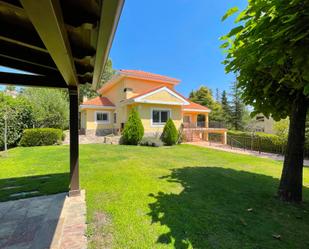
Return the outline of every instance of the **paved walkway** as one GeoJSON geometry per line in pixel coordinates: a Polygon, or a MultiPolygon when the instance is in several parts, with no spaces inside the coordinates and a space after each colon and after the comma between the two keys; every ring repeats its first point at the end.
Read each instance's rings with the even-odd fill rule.
{"type": "MultiPolygon", "coordinates": [[[[252,155],[263,158],[269,158],[271,159],[283,161],[285,157],[279,154],[270,153],[255,151],[246,150],[239,148],[234,147],[232,148],[228,145],[224,145],[220,143],[210,143],[205,141],[201,141],[199,142],[188,142],[187,144],[197,145],[198,146],[211,148],[223,151],[231,152],[241,154],[252,155]]],[[[304,166],[309,166],[309,160],[305,159],[304,162],[304,166]]]]}
{"type": "Polygon", "coordinates": [[[37,197],[5,202],[0,202],[0,249],[43,249],[47,248],[56,249],[87,249],[87,240],[85,236],[86,228],[86,213],[85,194],[83,191],[81,196],[68,198],[65,193],[47,196],[37,197]]]}

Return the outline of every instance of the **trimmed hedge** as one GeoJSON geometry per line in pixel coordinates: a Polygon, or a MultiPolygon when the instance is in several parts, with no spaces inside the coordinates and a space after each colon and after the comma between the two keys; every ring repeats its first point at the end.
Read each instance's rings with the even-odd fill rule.
{"type": "Polygon", "coordinates": [[[228,131],[227,135],[227,143],[232,146],[235,147],[250,149],[258,151],[283,154],[286,148],[286,143],[287,143],[286,139],[280,137],[276,135],[264,133],[262,132],[257,132],[253,134],[249,132],[233,131],[228,131]]]}
{"type": "Polygon", "coordinates": [[[34,128],[32,129],[25,129],[24,131],[21,139],[19,145],[24,147],[39,146],[49,145],[60,144],[63,138],[63,133],[61,129],[49,128],[34,128]]]}

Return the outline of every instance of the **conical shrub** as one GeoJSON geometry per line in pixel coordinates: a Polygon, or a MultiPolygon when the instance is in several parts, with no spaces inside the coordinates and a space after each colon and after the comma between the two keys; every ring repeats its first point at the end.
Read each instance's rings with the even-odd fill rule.
{"type": "Polygon", "coordinates": [[[144,133],[144,128],[140,118],[139,115],[138,111],[134,108],[132,108],[131,112],[130,112],[128,120],[125,125],[124,129],[122,133],[122,142],[123,144],[132,145],[137,145],[142,140],[144,133]]]}
{"type": "Polygon", "coordinates": [[[161,140],[163,141],[165,145],[175,145],[177,143],[178,139],[178,132],[173,121],[169,118],[166,123],[164,127],[163,132],[161,136],[161,140]]]}

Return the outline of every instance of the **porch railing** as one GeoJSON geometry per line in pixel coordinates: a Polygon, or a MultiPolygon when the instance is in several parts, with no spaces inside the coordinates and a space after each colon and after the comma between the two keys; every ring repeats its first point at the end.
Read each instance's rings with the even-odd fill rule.
{"type": "Polygon", "coordinates": [[[197,122],[184,122],[183,124],[184,128],[207,128],[226,128],[226,126],[224,122],[212,121],[209,122],[207,127],[207,123],[204,121],[199,121],[197,122]]]}

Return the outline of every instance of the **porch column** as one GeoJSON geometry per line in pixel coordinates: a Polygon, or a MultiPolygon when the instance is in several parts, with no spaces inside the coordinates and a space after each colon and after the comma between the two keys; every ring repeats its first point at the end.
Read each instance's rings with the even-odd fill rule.
{"type": "Polygon", "coordinates": [[[78,106],[79,106],[78,99],[78,87],[70,87],[69,89],[70,111],[70,187],[69,196],[75,196],[80,195],[79,176],[79,150],[78,117],[79,113],[78,106]]]}
{"type": "Polygon", "coordinates": [[[227,133],[225,130],[223,134],[222,132],[222,144],[226,145],[227,143],[227,133]]]}
{"type": "Polygon", "coordinates": [[[205,131],[205,141],[207,141],[208,143],[209,139],[209,135],[208,131],[205,131]]]}
{"type": "Polygon", "coordinates": [[[209,120],[208,113],[206,113],[205,116],[205,128],[208,128],[209,126],[209,120]]]}

